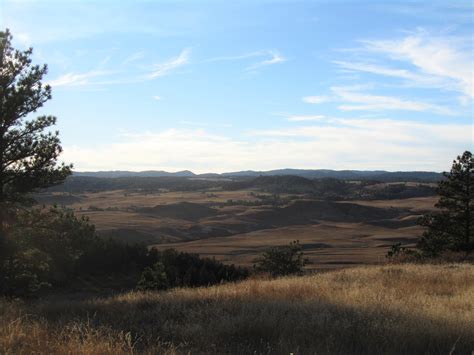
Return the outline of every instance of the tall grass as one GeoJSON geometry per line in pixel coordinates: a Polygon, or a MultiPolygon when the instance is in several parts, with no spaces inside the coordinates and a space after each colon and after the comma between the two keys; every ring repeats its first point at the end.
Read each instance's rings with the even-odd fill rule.
{"type": "Polygon", "coordinates": [[[0,300],[0,353],[85,353],[108,354],[132,353],[199,354],[203,353],[314,354],[449,354],[469,354],[474,348],[474,266],[465,264],[446,265],[398,265],[363,267],[330,272],[296,278],[284,278],[276,280],[249,280],[238,283],[198,289],[177,289],[160,293],[133,292],[105,298],[69,300],[65,297],[29,302],[0,300]]]}

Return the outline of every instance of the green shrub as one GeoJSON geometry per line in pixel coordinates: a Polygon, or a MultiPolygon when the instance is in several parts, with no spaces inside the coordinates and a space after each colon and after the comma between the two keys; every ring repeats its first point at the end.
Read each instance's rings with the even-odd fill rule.
{"type": "Polygon", "coordinates": [[[136,287],[140,290],[161,290],[166,289],[169,285],[164,265],[160,262],[157,262],[150,267],[146,267],[143,271],[136,287]]]}
{"type": "Polygon", "coordinates": [[[254,270],[258,272],[268,273],[274,276],[284,276],[286,275],[302,273],[303,269],[307,262],[303,255],[302,248],[298,241],[294,241],[286,246],[273,247],[264,252],[262,256],[256,260],[256,264],[254,266],[254,270]]]}

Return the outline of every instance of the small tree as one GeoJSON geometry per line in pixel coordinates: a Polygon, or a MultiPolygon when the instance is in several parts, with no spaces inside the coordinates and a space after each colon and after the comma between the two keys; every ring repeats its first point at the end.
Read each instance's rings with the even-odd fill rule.
{"type": "Polygon", "coordinates": [[[474,161],[472,155],[468,150],[454,160],[450,173],[444,173],[446,179],[440,182],[438,186],[439,201],[435,206],[440,210],[436,213],[428,214],[422,217],[420,221],[421,225],[427,228],[418,244],[418,248],[421,249],[425,256],[434,257],[447,250],[454,251],[460,251],[468,253],[474,251],[474,161]]]}
{"type": "Polygon", "coordinates": [[[162,290],[167,288],[169,284],[164,265],[160,262],[157,262],[150,267],[146,267],[143,271],[136,287],[140,290],[162,290]]]}
{"type": "Polygon", "coordinates": [[[273,276],[281,276],[300,273],[303,271],[303,267],[306,265],[307,261],[304,257],[301,246],[298,241],[294,241],[286,246],[273,247],[263,253],[261,257],[257,259],[254,268],[257,272],[264,272],[269,273],[273,276]]]}

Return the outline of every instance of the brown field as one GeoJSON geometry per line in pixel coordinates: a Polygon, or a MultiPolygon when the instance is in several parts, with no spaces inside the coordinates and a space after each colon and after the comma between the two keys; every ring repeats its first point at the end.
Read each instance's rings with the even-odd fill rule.
{"type": "MultiPolygon", "coordinates": [[[[309,269],[332,268],[351,265],[380,263],[390,246],[398,241],[412,247],[423,230],[414,224],[418,216],[427,211],[432,210],[437,198],[431,197],[385,200],[343,201],[338,204],[310,206],[315,211],[307,211],[304,206],[299,210],[289,208],[287,214],[275,213],[271,206],[253,206],[237,203],[225,205],[228,200],[252,202],[258,201],[251,190],[229,191],[168,192],[152,193],[130,192],[120,190],[76,195],[58,193],[40,196],[40,202],[46,203],[57,202],[65,204],[81,216],[88,216],[100,233],[133,242],[144,242],[160,249],[171,248],[215,258],[226,263],[251,266],[255,258],[267,247],[286,244],[299,239],[310,262],[309,269]],[[351,206],[350,210],[325,212],[334,208],[351,206]],[[187,207],[181,204],[186,202],[193,204],[187,207]],[[170,209],[162,210],[166,205],[170,209]]],[[[319,202],[292,195],[291,199],[312,203],[319,202]]],[[[290,196],[282,194],[282,199],[290,196]]]]}
{"type": "Polygon", "coordinates": [[[134,292],[108,297],[70,300],[65,296],[30,302],[0,300],[0,354],[30,353],[53,354],[130,354],[134,353],[163,354],[432,354],[470,354],[474,347],[474,266],[466,264],[442,265],[397,265],[356,267],[301,277],[272,280],[247,280],[240,283],[193,289],[175,289],[164,292],[134,292]]]}

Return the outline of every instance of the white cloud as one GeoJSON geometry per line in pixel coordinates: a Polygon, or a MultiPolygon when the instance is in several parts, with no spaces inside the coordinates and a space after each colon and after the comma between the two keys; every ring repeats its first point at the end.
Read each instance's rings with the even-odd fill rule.
{"type": "Polygon", "coordinates": [[[91,80],[89,79],[95,78],[109,74],[109,72],[97,70],[87,72],[83,73],[75,73],[71,72],[60,76],[59,77],[48,82],[52,87],[71,86],[81,86],[91,84],[91,80]]]}
{"type": "Polygon", "coordinates": [[[427,86],[432,86],[440,81],[435,78],[429,77],[414,73],[408,70],[404,69],[389,68],[387,67],[373,64],[356,62],[336,61],[332,61],[340,67],[347,70],[354,71],[358,71],[381,75],[401,78],[413,81],[417,84],[427,86]]]}
{"type": "Polygon", "coordinates": [[[367,94],[362,92],[357,88],[351,87],[332,87],[331,90],[337,97],[337,101],[345,102],[337,107],[344,111],[353,111],[360,110],[373,111],[396,110],[402,110],[422,112],[426,111],[438,114],[449,115],[454,115],[453,111],[445,107],[429,103],[402,99],[397,97],[367,94]]]}
{"type": "MultiPolygon", "coordinates": [[[[118,69],[114,71],[97,69],[82,73],[69,72],[58,77],[48,82],[48,84],[54,87],[65,87],[103,85],[135,84],[154,79],[168,74],[174,70],[188,63],[189,63],[190,49],[184,49],[178,56],[170,59],[162,63],[156,64],[152,72],[147,74],[139,73],[130,74],[122,69],[118,69]],[[102,77],[101,81],[96,79],[102,77]]],[[[142,54],[136,53],[121,64],[140,59],[142,54]]],[[[97,65],[97,68],[101,68],[106,65],[111,57],[107,57],[97,65]]]]}
{"type": "Polygon", "coordinates": [[[293,116],[286,117],[288,121],[296,122],[309,121],[320,121],[326,118],[325,117],[324,115],[293,115],[293,116]]]}
{"type": "Polygon", "coordinates": [[[187,48],[182,50],[180,54],[176,57],[170,59],[164,62],[155,65],[153,71],[149,74],[149,78],[154,78],[163,76],[168,74],[172,71],[176,69],[189,63],[189,60],[191,52],[191,48],[187,48]]]}
{"type": "Polygon", "coordinates": [[[330,97],[328,96],[307,96],[302,98],[302,101],[307,103],[316,104],[324,103],[325,102],[330,101],[330,97]]]}
{"type": "MultiPolygon", "coordinates": [[[[433,36],[424,30],[420,30],[415,33],[407,36],[401,39],[389,40],[368,40],[362,41],[365,51],[381,54],[387,56],[393,60],[406,62],[412,65],[418,71],[415,73],[407,72],[404,74],[399,71],[405,78],[421,82],[422,83],[432,82],[434,86],[457,91],[472,99],[474,98],[473,67],[473,57],[472,38],[464,38],[452,36],[433,36]]],[[[387,75],[394,75],[394,71],[387,72],[379,71],[378,74],[387,75]]],[[[365,68],[352,68],[355,70],[362,70],[365,68]]]]}
{"type": "Polygon", "coordinates": [[[158,101],[162,100],[162,97],[157,95],[153,96],[154,101],[155,100],[158,101]]]}
{"type": "Polygon", "coordinates": [[[248,66],[245,70],[248,71],[256,71],[257,69],[262,67],[285,62],[288,60],[277,51],[273,50],[261,50],[259,51],[250,52],[238,55],[224,56],[217,57],[211,58],[205,61],[206,62],[234,61],[240,60],[244,60],[252,58],[261,57],[266,57],[268,58],[260,61],[261,62],[254,63],[248,66]]]}
{"type": "Polygon", "coordinates": [[[246,71],[254,71],[262,67],[281,63],[282,63],[288,60],[279,53],[280,52],[274,51],[268,51],[267,55],[271,56],[269,58],[261,61],[257,63],[251,65],[246,68],[246,71]]]}
{"type": "Polygon", "coordinates": [[[134,53],[133,53],[129,56],[123,61],[123,64],[128,64],[139,60],[143,58],[144,58],[145,54],[143,51],[139,51],[134,53]]]}
{"type": "Polygon", "coordinates": [[[268,55],[268,51],[254,51],[256,52],[243,53],[245,54],[230,56],[223,56],[211,58],[205,61],[208,62],[231,61],[240,60],[268,55]]]}
{"type": "Polygon", "coordinates": [[[190,169],[196,172],[219,172],[252,169],[263,170],[287,167],[305,168],[360,169],[418,170],[440,171],[448,169],[452,158],[472,145],[472,126],[467,124],[436,124],[411,121],[362,119],[336,119],[321,125],[296,127],[290,129],[255,131],[247,136],[236,138],[229,136],[212,134],[202,129],[172,129],[154,133],[123,134],[118,142],[87,147],[66,146],[63,157],[64,161],[73,161],[77,170],[103,170],[112,169],[145,170],[152,169],[174,171],[185,169],[190,169]]]}

